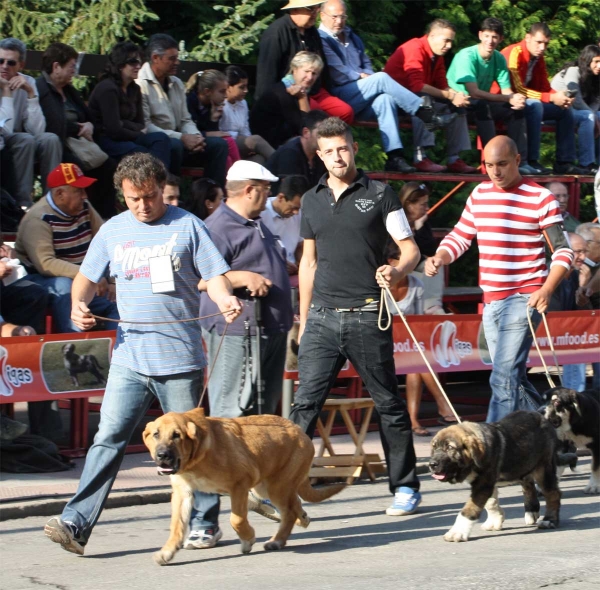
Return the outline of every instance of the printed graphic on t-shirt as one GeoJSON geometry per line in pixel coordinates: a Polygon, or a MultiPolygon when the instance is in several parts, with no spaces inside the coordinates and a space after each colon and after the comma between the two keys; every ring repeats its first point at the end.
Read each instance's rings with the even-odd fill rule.
{"type": "Polygon", "coordinates": [[[369,212],[373,209],[375,205],[374,201],[368,198],[360,198],[355,200],[355,205],[358,210],[363,213],[369,212]]]}
{"type": "Polygon", "coordinates": [[[150,277],[149,259],[155,257],[169,255],[172,259],[173,271],[178,273],[181,268],[181,262],[180,258],[174,251],[177,241],[178,234],[176,231],[166,243],[156,245],[152,247],[141,247],[135,245],[135,240],[131,240],[115,246],[114,255],[114,261],[116,265],[120,264],[125,279],[130,281],[134,279],[150,277]]]}

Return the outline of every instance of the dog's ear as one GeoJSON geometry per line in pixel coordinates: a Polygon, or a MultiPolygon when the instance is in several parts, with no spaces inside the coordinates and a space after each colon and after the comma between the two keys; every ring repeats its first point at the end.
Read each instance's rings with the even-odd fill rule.
{"type": "Polygon", "coordinates": [[[152,433],[155,428],[155,423],[154,421],[147,424],[143,432],[142,437],[145,443],[146,443],[146,439],[151,436],[152,433]]]}
{"type": "Polygon", "coordinates": [[[481,440],[475,435],[471,435],[468,440],[468,446],[474,463],[477,468],[482,468],[484,460],[485,455],[485,451],[484,446],[481,440]]]}
{"type": "Polygon", "coordinates": [[[194,422],[190,421],[188,421],[186,425],[186,433],[188,437],[188,438],[193,439],[193,440],[197,438],[197,430],[198,432],[197,426],[194,422]]]}

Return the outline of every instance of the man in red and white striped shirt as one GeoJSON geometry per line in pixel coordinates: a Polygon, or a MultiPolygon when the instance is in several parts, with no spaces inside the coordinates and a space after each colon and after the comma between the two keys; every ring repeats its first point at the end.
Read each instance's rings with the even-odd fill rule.
{"type": "Polygon", "coordinates": [[[469,248],[473,238],[477,237],[479,249],[479,283],[484,293],[483,326],[493,366],[490,382],[492,392],[487,421],[494,422],[519,409],[537,409],[541,402],[539,394],[526,378],[526,363],[532,339],[526,314],[531,313],[532,324],[536,327],[547,308],[552,293],[569,270],[573,259],[573,254],[562,226],[562,218],[558,203],[548,190],[530,180],[524,180],[519,173],[520,158],[515,143],[507,136],[497,136],[486,145],[484,152],[485,166],[491,182],[483,182],[474,189],[456,226],[442,241],[435,255],[426,261],[425,271],[428,276],[436,275],[441,266],[450,264],[469,248]],[[553,253],[549,272],[545,258],[545,243],[553,253]]]}

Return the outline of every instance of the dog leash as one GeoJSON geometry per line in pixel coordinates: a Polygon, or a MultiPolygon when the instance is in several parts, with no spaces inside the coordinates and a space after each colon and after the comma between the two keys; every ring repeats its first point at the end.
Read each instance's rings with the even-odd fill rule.
{"type": "Polygon", "coordinates": [[[234,313],[235,310],[228,310],[224,312],[219,312],[207,315],[189,319],[161,321],[146,321],[124,320],[120,319],[118,320],[101,316],[90,314],[93,318],[114,323],[124,323],[136,325],[161,325],[196,322],[205,319],[221,315],[224,315],[234,313]]]}
{"type": "MultiPolygon", "coordinates": [[[[392,323],[392,315],[390,311],[386,293],[395,306],[398,314],[401,318],[415,345],[431,374],[436,384],[439,388],[457,420],[460,424],[462,421],[441,384],[436,374],[433,370],[424,352],[421,348],[405,317],[391,293],[389,287],[385,286],[381,291],[381,301],[378,319],[378,328],[383,331],[389,329],[392,323]],[[385,326],[382,325],[384,307],[387,313],[387,322],[385,326]]],[[[383,279],[383,275],[378,273],[379,276],[383,279]]]]}
{"type": "MultiPolygon", "coordinates": [[[[92,317],[99,320],[120,323],[126,323],[138,325],[161,325],[193,322],[221,315],[226,315],[234,312],[236,310],[227,310],[227,311],[215,313],[190,319],[176,320],[155,322],[141,321],[116,320],[92,314],[92,317]]],[[[212,374],[223,342],[228,328],[229,323],[225,323],[225,327],[205,381],[203,389],[197,407],[201,407],[207,391],[209,381],[212,374]]]]}
{"type": "MultiPolygon", "coordinates": [[[[528,308],[527,315],[528,322],[538,355],[541,360],[545,373],[546,377],[551,388],[555,388],[555,384],[550,374],[544,358],[542,355],[537,339],[531,318],[531,314],[533,313],[533,308],[528,308]]],[[[541,313],[548,340],[553,357],[558,376],[561,386],[563,385],[562,377],[553,343],[552,338],[547,321],[546,313],[541,313]]]]}

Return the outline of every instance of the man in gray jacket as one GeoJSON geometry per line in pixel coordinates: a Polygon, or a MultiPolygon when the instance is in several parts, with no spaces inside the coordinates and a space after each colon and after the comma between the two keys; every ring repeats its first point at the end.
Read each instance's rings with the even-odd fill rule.
{"type": "Polygon", "coordinates": [[[136,81],[141,88],[143,109],[148,133],[162,131],[171,138],[171,172],[176,175],[180,175],[180,166],[203,166],[204,175],[214,180],[224,189],[225,183],[226,162],[228,153],[227,142],[221,137],[204,137],[192,120],[186,104],[185,86],[182,81],[175,76],[180,62],[178,44],[171,36],[164,34],[154,34],[148,41],[146,48],[148,61],[142,67],[136,81]]]}
{"type": "Polygon", "coordinates": [[[3,133],[7,158],[3,158],[3,182],[21,207],[31,207],[34,175],[34,163],[39,162],[43,188],[46,193],[46,177],[62,160],[62,147],[59,138],[54,134],[45,132],[46,122],[39,103],[35,81],[29,76],[20,73],[25,66],[26,46],[22,41],[14,38],[5,38],[0,43],[0,120],[5,120],[3,133]]]}

